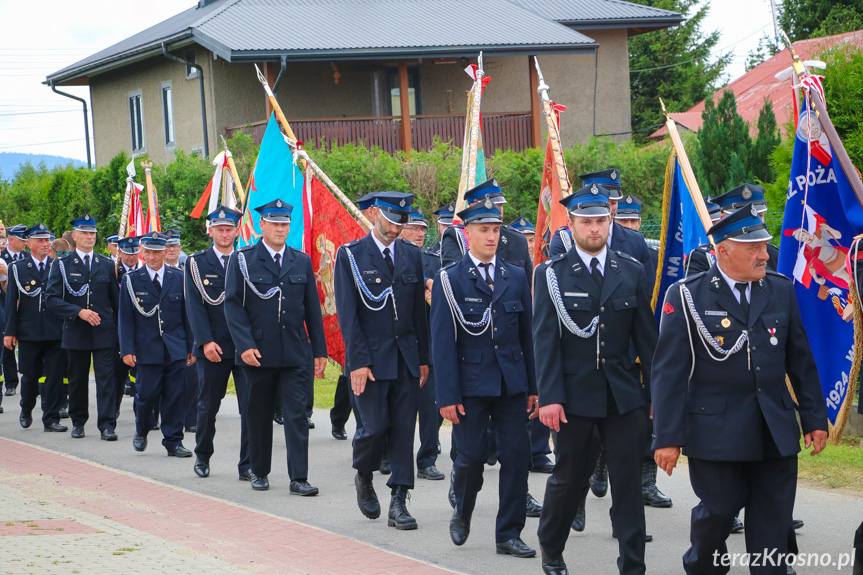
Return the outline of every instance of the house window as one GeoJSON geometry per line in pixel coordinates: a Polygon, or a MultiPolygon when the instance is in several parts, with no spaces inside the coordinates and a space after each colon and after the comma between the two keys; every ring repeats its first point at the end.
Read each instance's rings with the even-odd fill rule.
{"type": "Polygon", "coordinates": [[[196,62],[195,57],[195,51],[190,51],[185,53],[184,58],[186,62],[186,79],[193,79],[198,77],[198,71],[194,66],[196,62]]]}
{"type": "Polygon", "coordinates": [[[143,124],[142,95],[140,93],[129,96],[129,100],[130,122],[132,150],[134,152],[142,151],[144,148],[144,131],[143,124]]]}
{"type": "Polygon", "coordinates": [[[166,146],[172,146],[175,142],[172,96],[172,88],[170,84],[166,85],[163,85],[161,89],[162,93],[163,118],[164,124],[165,142],[166,146]]]}
{"type": "MultiPolygon", "coordinates": [[[[422,114],[422,105],[419,90],[419,70],[415,68],[413,69],[408,69],[408,88],[409,110],[410,115],[422,114]]],[[[398,71],[390,71],[388,75],[390,114],[391,116],[401,116],[401,103],[399,83],[399,75],[398,71]]]]}

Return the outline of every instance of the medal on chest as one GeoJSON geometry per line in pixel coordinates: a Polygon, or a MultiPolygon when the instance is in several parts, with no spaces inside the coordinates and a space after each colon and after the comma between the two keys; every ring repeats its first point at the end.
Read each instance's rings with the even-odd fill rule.
{"type": "Polygon", "coordinates": [[[771,337],[770,337],[769,341],[771,345],[776,346],[778,345],[778,340],[776,336],[775,337],[776,328],[769,328],[768,331],[771,337]]]}

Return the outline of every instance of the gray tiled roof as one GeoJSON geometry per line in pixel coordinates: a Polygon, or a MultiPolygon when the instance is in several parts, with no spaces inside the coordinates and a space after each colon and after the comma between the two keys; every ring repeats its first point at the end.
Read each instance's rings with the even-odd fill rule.
{"type": "Polygon", "coordinates": [[[197,42],[227,61],[271,59],[285,54],[289,59],[324,59],[461,56],[473,56],[481,50],[502,55],[519,53],[572,52],[595,49],[595,41],[572,28],[571,18],[589,21],[618,18],[622,20],[655,19],[661,15],[681,17],[674,13],[615,0],[215,0],[202,7],[194,7],[48,76],[47,80],[59,83],[121,65],[133,58],[153,56],[161,51],[161,43],[197,42]]]}
{"type": "Polygon", "coordinates": [[[574,25],[596,21],[626,20],[657,21],[682,21],[682,16],[678,13],[653,7],[620,0],[509,0],[556,22],[570,23],[574,25]]]}

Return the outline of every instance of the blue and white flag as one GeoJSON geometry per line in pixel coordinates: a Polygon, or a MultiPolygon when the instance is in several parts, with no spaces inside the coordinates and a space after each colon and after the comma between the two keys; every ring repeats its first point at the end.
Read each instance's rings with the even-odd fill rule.
{"type": "Polygon", "coordinates": [[[853,306],[849,306],[850,276],[845,267],[845,260],[854,236],[863,231],[863,211],[822,129],[820,121],[805,100],[798,120],[781,238],[778,271],[793,280],[801,315],[816,363],[826,404],[831,436],[834,426],[843,429],[852,398],[848,392],[850,375],[856,362],[854,344],[853,306]]]}

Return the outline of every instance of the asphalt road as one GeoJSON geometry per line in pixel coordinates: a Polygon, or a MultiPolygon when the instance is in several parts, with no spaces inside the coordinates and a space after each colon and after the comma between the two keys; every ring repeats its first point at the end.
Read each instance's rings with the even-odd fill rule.
{"type": "MultiPolygon", "coordinates": [[[[452,511],[446,499],[448,481],[417,480],[408,508],[420,525],[417,531],[399,532],[386,526],[386,509],[389,499],[384,478],[376,475],[375,484],[384,511],[381,519],[371,521],[363,517],[357,507],[351,464],[351,442],[332,439],[327,411],[317,410],[313,418],[318,427],[309,433],[310,483],[320,488],[320,496],[311,498],[290,497],[283,436],[276,430],[269,492],[253,492],[248,483],[237,480],[236,463],[239,450],[239,417],[234,396],[226,398],[219,417],[210,477],[202,480],[193,473],[194,459],[170,459],[160,444],[160,432],[151,432],[148,451],[136,454],[131,446],[134,430],[131,399],[126,396],[117,428],[119,442],[101,442],[95,423],[95,404],[91,408],[92,419],[86,427],[87,437],[76,441],[67,434],[47,434],[41,430],[38,407],[34,413],[34,426],[24,431],[17,422],[19,395],[4,398],[5,413],[0,416],[0,436],[49,448],[121,470],[282,516],[460,572],[479,575],[503,575],[541,572],[539,559],[517,559],[495,554],[493,529],[496,510],[498,467],[486,467],[484,489],[480,492],[469,541],[462,547],[455,547],[449,539],[448,524],[452,511]]],[[[863,518],[863,495],[798,487],[795,517],[805,520],[805,527],[797,532],[801,551],[833,554],[851,552],[854,532],[863,518]]],[[[685,466],[668,478],[660,471],[659,488],[675,502],[671,509],[646,508],[647,527],[656,539],[647,545],[646,563],[649,573],[682,573],[681,556],[688,547],[690,511],[697,501],[690,488],[685,466]]],[[[572,533],[564,556],[572,573],[616,574],[617,542],[612,538],[608,510],[611,503],[610,495],[600,500],[590,495],[587,502],[587,527],[584,533],[572,533]]],[[[436,465],[448,476],[451,466],[449,459],[449,429],[444,427],[441,434],[442,454],[436,465]]],[[[541,503],[547,475],[530,473],[530,491],[541,503]]],[[[538,549],[536,533],[538,519],[528,519],[522,535],[526,543],[538,549]]],[[[728,548],[733,552],[744,552],[744,535],[731,535],[728,548]]],[[[835,573],[836,567],[798,567],[798,573],[835,573]]],[[[189,450],[194,448],[194,437],[187,437],[184,443],[189,450]]],[[[349,437],[353,431],[353,419],[348,424],[349,437]]],[[[91,399],[95,402],[95,391],[91,384],[91,399]]],[[[747,573],[741,567],[731,573],[747,573]]]]}

